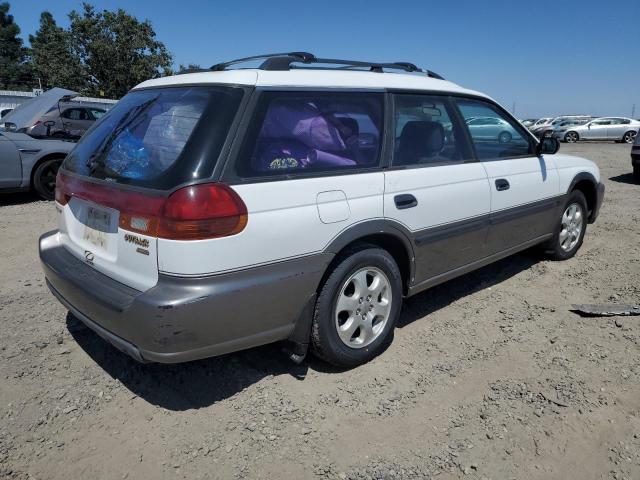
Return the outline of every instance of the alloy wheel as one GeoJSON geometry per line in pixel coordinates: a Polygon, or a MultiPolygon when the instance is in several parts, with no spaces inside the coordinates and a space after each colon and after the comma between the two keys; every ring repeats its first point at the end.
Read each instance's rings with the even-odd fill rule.
{"type": "Polygon", "coordinates": [[[338,335],[344,344],[352,348],[362,348],[368,346],[377,339],[384,330],[391,311],[392,295],[390,281],[382,270],[374,267],[366,267],[358,270],[350,276],[339,291],[335,309],[335,324],[338,335]]]}
{"type": "Polygon", "coordinates": [[[561,224],[562,224],[559,236],[560,247],[566,252],[571,251],[579,241],[582,232],[584,217],[582,207],[577,203],[571,203],[566,209],[562,217],[561,224]]]}

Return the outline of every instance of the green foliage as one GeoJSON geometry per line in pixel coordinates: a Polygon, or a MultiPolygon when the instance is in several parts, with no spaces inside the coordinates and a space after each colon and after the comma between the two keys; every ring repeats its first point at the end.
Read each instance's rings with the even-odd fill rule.
{"type": "Polygon", "coordinates": [[[28,36],[31,44],[31,57],[33,72],[40,80],[44,89],[55,87],[65,88],[84,93],[87,88],[87,75],[84,67],[81,63],[79,57],[72,48],[72,38],[70,33],[57,25],[51,13],[47,11],[41,13],[39,30],[33,35],[28,36]]]}
{"type": "Polygon", "coordinates": [[[10,4],[5,2],[0,4],[0,89],[19,90],[29,90],[34,86],[29,65],[26,63],[28,51],[23,45],[23,41],[18,36],[20,33],[20,28],[14,22],[13,16],[9,14],[10,4]]]}
{"type": "Polygon", "coordinates": [[[178,74],[186,73],[190,71],[199,70],[203,68],[198,64],[189,63],[186,67],[182,64],[179,65],[178,74]]]}
{"type": "Polygon", "coordinates": [[[83,3],[82,12],[73,11],[68,15],[71,21],[70,32],[74,51],[87,72],[86,83],[87,93],[97,96],[102,95],[113,98],[119,98],[134,86],[142,81],[160,76],[170,71],[172,58],[162,42],[158,41],[151,25],[148,21],[140,22],[121,9],[112,12],[104,10],[98,13],[89,3],[83,3]]]}

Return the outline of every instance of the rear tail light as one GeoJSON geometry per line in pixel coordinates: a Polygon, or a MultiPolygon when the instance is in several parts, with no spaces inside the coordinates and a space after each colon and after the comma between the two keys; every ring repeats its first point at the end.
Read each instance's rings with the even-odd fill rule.
{"type": "Polygon", "coordinates": [[[176,240],[200,240],[235,235],[244,229],[248,220],[247,210],[245,204],[235,191],[226,185],[218,183],[201,184],[185,187],[177,190],[168,196],[130,191],[78,179],[59,172],[56,185],[56,200],[64,206],[73,196],[115,209],[120,211],[119,227],[123,229],[157,237],[176,240]]]}
{"type": "Polygon", "coordinates": [[[41,120],[37,120],[33,125],[33,127],[35,127],[43,123],[42,122],[41,120]]]}

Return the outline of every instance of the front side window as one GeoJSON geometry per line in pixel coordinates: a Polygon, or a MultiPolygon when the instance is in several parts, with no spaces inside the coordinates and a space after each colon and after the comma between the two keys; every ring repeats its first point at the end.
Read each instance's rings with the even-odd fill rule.
{"type": "Polygon", "coordinates": [[[483,160],[491,160],[533,155],[533,146],[531,140],[518,123],[507,116],[496,106],[488,102],[472,99],[456,99],[457,105],[464,119],[475,148],[478,159],[483,160]],[[473,119],[483,118],[488,120],[480,125],[474,124],[473,119]]]}
{"type": "MultiPolygon", "coordinates": [[[[452,108],[447,100],[437,96],[419,95],[394,95],[395,135],[393,165],[428,165],[454,163],[461,163],[472,158],[466,144],[463,140],[462,127],[454,119],[452,108]]],[[[476,124],[484,124],[485,118],[472,119],[476,124]]]]}
{"type": "Polygon", "coordinates": [[[92,116],[94,120],[100,119],[106,112],[105,110],[92,108],[93,109],[89,109],[92,116]]]}
{"type": "Polygon", "coordinates": [[[237,165],[237,172],[240,177],[247,177],[375,167],[379,164],[383,126],[383,95],[378,93],[262,92],[237,165]]]}

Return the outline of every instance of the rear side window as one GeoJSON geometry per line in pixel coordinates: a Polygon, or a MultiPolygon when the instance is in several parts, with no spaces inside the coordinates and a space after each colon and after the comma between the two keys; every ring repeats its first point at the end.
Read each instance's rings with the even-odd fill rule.
{"type": "Polygon", "coordinates": [[[237,163],[236,172],[239,177],[249,177],[292,174],[319,171],[346,170],[378,166],[382,141],[383,109],[383,95],[375,93],[273,92],[262,92],[237,163]]]}
{"type": "Polygon", "coordinates": [[[412,165],[430,165],[460,163],[472,159],[459,122],[455,121],[452,108],[448,100],[441,97],[424,95],[404,95],[394,95],[395,136],[393,166],[412,165]]]}
{"type": "Polygon", "coordinates": [[[228,87],[180,87],[152,89],[131,92],[121,100],[88,131],[65,161],[63,168],[82,175],[129,184],[161,189],[170,188],[186,181],[200,179],[210,175],[227,136],[243,94],[243,89],[228,87]]]}
{"type": "Polygon", "coordinates": [[[533,155],[533,144],[522,126],[506,115],[497,107],[490,103],[479,100],[469,99],[456,99],[457,104],[464,119],[472,140],[478,160],[491,160],[533,155]]]}

